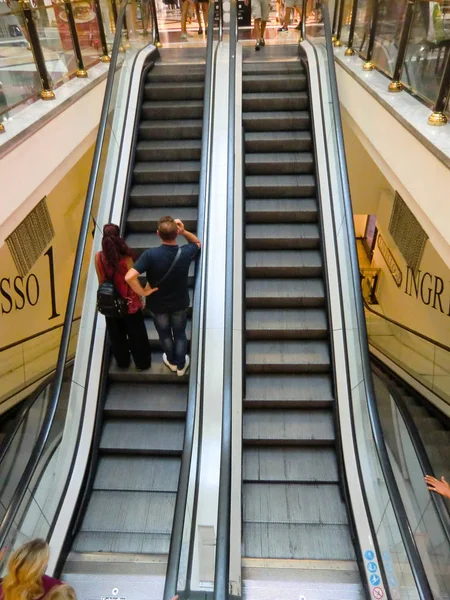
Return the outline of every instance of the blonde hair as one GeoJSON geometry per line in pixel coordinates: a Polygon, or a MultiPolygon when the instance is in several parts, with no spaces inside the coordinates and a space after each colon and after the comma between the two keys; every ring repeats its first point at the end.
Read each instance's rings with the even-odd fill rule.
{"type": "Polygon", "coordinates": [[[55,586],[45,595],[45,600],[78,600],[74,589],[69,585],[65,583],[64,584],[55,586]]]}
{"type": "Polygon", "coordinates": [[[47,543],[41,539],[36,539],[26,543],[13,552],[8,563],[8,572],[4,579],[2,584],[4,600],[35,600],[43,595],[44,591],[42,581],[42,577],[46,570],[49,558],[49,548],[47,543]]]}

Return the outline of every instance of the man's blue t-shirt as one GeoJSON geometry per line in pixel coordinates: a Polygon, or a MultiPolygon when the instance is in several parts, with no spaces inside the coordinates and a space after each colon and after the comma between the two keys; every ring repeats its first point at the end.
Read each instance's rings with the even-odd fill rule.
{"type": "MultiPolygon", "coordinates": [[[[181,246],[181,254],[176,264],[168,276],[160,285],[158,291],[147,297],[147,307],[154,313],[162,313],[175,312],[189,307],[188,277],[189,267],[199,250],[198,244],[189,243],[181,246]]],[[[146,250],[138,259],[134,265],[134,269],[141,273],[146,272],[147,280],[152,288],[164,276],[169,269],[178,251],[179,246],[163,244],[158,247],[146,250]]]]}

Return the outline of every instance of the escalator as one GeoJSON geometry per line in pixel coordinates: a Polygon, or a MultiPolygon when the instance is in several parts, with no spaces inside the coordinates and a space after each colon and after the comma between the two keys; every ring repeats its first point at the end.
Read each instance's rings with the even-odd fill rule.
{"type": "MultiPolygon", "coordinates": [[[[323,232],[319,223],[319,203],[307,74],[293,45],[268,47],[256,58],[252,48],[243,47],[242,105],[245,153],[245,395],[243,403],[243,549],[244,565],[254,559],[266,559],[327,561],[328,568],[340,561],[346,561],[344,570],[334,572],[332,580],[323,580],[320,598],[364,598],[364,593],[356,563],[347,510],[340,493],[336,448],[335,402],[327,305],[327,288],[324,277],[323,232]]],[[[243,568],[244,596],[250,597],[252,571],[243,568]]],[[[280,574],[263,577],[276,581],[280,574]]]]}
{"type": "MultiPolygon", "coordinates": [[[[162,351],[150,314],[146,313],[146,323],[152,351],[152,367],[148,370],[138,371],[133,367],[127,370],[119,369],[112,360],[108,371],[98,451],[98,462],[90,496],[63,573],[64,579],[78,585],[82,593],[86,592],[76,577],[84,568],[78,566],[87,554],[114,553],[122,556],[122,562],[132,562],[138,554],[168,556],[183,445],[189,380],[189,373],[179,378],[162,363],[162,351]]],[[[158,219],[168,213],[183,220],[187,229],[196,231],[199,190],[205,63],[205,48],[188,50],[164,49],[146,75],[143,84],[143,97],[137,124],[137,138],[126,218],[126,242],[139,254],[146,249],[160,244],[156,233],[158,219]]],[[[188,282],[192,289],[194,282],[194,264],[188,282]]],[[[187,335],[190,340],[191,321],[189,317],[187,335]]]]}

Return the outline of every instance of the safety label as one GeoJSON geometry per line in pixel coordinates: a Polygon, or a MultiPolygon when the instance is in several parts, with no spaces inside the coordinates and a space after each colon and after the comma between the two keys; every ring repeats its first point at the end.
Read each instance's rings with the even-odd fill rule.
{"type": "Polygon", "coordinates": [[[375,587],[372,591],[372,594],[375,599],[379,600],[383,598],[384,594],[383,590],[379,587],[375,587]]]}
{"type": "Polygon", "coordinates": [[[381,581],[380,577],[376,574],[372,574],[370,577],[370,581],[371,585],[376,586],[378,586],[379,585],[381,581]]]}
{"type": "Polygon", "coordinates": [[[374,558],[374,552],[371,550],[367,550],[364,554],[365,559],[369,561],[372,561],[374,558]]]}
{"type": "Polygon", "coordinates": [[[377,567],[376,563],[372,562],[368,562],[370,563],[367,563],[367,569],[370,573],[374,573],[377,571],[377,567]]]}

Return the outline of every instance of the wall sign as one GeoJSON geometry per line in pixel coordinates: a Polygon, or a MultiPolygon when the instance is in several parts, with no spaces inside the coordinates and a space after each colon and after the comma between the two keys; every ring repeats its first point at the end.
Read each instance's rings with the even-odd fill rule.
{"type": "Polygon", "coordinates": [[[403,277],[402,272],[400,268],[394,258],[392,254],[381,235],[378,235],[377,242],[378,247],[395,282],[398,287],[401,287],[403,277]]]}

